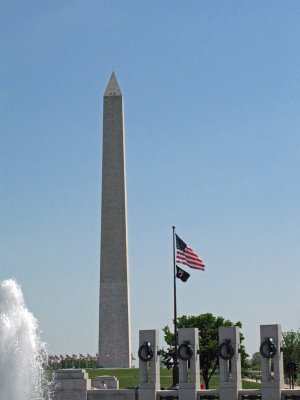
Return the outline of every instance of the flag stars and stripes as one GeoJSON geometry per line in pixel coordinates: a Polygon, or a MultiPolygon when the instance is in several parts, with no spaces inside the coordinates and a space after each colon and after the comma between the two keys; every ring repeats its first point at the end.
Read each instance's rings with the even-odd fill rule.
{"type": "Polygon", "coordinates": [[[203,262],[195,252],[188,246],[186,244],[177,234],[175,234],[176,238],[176,262],[179,263],[186,265],[191,268],[200,270],[204,271],[205,269],[205,265],[203,262]]]}

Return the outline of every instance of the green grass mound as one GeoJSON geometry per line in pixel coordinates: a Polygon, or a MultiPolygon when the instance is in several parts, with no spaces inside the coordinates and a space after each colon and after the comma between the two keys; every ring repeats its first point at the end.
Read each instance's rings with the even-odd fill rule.
{"type": "MultiPolygon", "coordinates": [[[[91,380],[97,376],[106,376],[104,375],[115,376],[119,381],[119,388],[129,388],[138,387],[139,383],[139,368],[121,369],[107,369],[101,368],[99,369],[87,369],[88,374],[91,380]]],[[[166,389],[172,386],[172,371],[165,368],[161,368],[161,387],[166,389]]],[[[257,389],[261,386],[259,383],[243,380],[243,389],[257,389]]],[[[210,389],[215,389],[219,387],[219,375],[213,375],[210,381],[210,389]]]]}

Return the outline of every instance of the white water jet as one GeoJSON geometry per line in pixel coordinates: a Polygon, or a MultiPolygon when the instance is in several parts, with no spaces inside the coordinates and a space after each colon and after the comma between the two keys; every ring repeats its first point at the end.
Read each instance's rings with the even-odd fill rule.
{"type": "Polygon", "coordinates": [[[39,400],[44,398],[42,386],[44,378],[43,367],[46,357],[45,345],[40,340],[38,328],[38,321],[26,307],[20,286],[13,280],[9,279],[2,282],[0,286],[0,400],[39,400]]]}

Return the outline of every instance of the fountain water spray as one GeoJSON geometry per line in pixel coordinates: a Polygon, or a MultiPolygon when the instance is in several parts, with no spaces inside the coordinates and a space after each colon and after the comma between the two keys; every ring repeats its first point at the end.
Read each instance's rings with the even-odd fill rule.
{"type": "Polygon", "coordinates": [[[0,400],[39,400],[44,398],[42,386],[44,378],[44,372],[43,367],[47,357],[45,345],[40,340],[38,328],[38,322],[32,314],[26,307],[20,286],[13,280],[9,279],[4,281],[0,284],[0,400]]]}

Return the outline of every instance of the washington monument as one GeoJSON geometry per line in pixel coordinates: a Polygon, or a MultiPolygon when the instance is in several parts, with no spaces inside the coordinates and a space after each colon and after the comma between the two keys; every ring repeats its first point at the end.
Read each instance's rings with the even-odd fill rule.
{"type": "Polygon", "coordinates": [[[127,368],[131,366],[130,327],[129,293],[127,249],[127,218],[126,195],[125,153],[124,132],[123,97],[114,73],[112,74],[104,94],[103,117],[103,145],[102,168],[102,197],[101,220],[101,244],[100,267],[100,300],[99,323],[99,351],[98,366],[103,367],[110,367],[127,368]]]}

